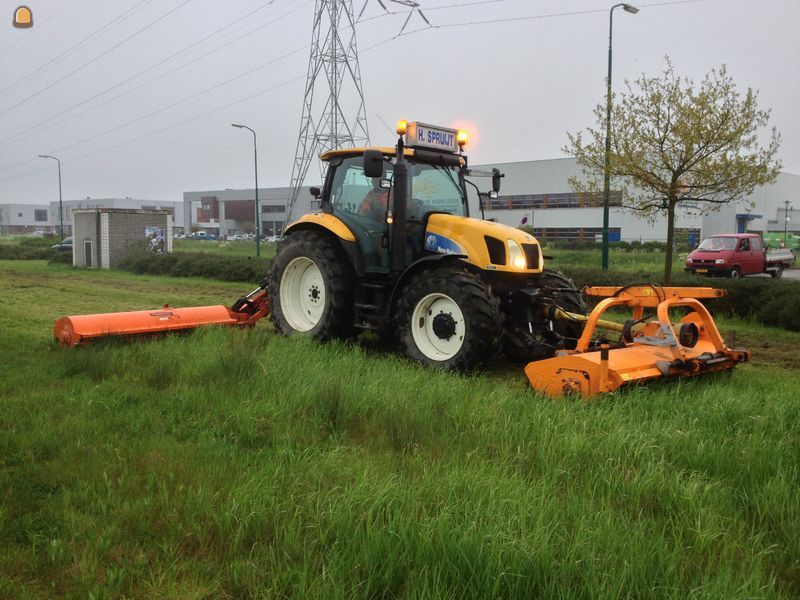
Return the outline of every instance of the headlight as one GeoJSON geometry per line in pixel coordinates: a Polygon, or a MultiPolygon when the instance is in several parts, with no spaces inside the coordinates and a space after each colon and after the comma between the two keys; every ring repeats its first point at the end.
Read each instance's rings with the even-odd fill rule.
{"type": "Polygon", "coordinates": [[[725,264],[725,259],[721,258],[715,260],[715,264],[725,264]]]}
{"type": "Polygon", "coordinates": [[[693,263],[693,259],[691,258],[687,258],[686,262],[689,263],[693,263]]]}
{"type": "Polygon", "coordinates": [[[517,269],[525,269],[527,265],[525,254],[519,244],[513,240],[509,239],[507,240],[509,251],[509,257],[511,266],[517,269]]]}

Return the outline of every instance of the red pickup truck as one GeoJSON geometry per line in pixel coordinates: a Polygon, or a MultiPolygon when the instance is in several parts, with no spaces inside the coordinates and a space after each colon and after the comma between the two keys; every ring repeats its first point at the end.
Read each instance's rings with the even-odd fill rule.
{"type": "Polygon", "coordinates": [[[691,273],[726,276],[736,278],[747,275],[767,273],[774,278],[780,278],[785,268],[792,268],[795,263],[795,255],[791,250],[785,249],[767,251],[759,234],[720,234],[705,238],[698,247],[687,256],[685,270],[691,273]]]}

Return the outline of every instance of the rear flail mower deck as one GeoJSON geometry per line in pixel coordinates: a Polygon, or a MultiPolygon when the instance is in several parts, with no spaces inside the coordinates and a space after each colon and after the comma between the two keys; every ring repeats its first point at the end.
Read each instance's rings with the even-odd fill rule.
{"type": "Polygon", "coordinates": [[[736,364],[749,360],[750,354],[745,350],[727,348],[708,310],[697,298],[719,298],[727,292],[719,289],[663,287],[655,285],[639,285],[624,287],[591,287],[583,290],[586,295],[604,298],[588,316],[578,315],[552,307],[551,319],[572,319],[586,323],[574,350],[562,350],[553,358],[529,363],[524,370],[533,388],[553,398],[574,394],[587,398],[616,390],[625,385],[645,382],[667,377],[690,377],[706,373],[732,369],[736,364]],[[632,309],[632,318],[623,324],[601,319],[608,309],[622,306],[632,309]],[[597,328],[621,332],[619,343],[613,345],[593,340],[597,328]],[[676,323],[671,322],[670,309],[685,309],[686,314],[676,323]],[[647,321],[645,314],[646,308],[655,309],[655,318],[647,321]]]}

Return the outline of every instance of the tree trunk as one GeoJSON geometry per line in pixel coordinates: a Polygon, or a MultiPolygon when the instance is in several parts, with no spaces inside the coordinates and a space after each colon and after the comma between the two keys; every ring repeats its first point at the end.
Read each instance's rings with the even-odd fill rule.
{"type": "Polygon", "coordinates": [[[671,280],[673,256],[674,232],[675,210],[676,203],[674,198],[670,197],[668,201],[667,209],[668,213],[666,249],[666,253],[664,271],[664,278],[663,285],[667,286],[671,284],[671,280]]]}

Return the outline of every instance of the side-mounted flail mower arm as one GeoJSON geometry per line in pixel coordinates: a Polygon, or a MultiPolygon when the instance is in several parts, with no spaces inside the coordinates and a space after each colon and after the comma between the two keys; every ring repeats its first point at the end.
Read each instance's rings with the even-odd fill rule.
{"type": "Polygon", "coordinates": [[[165,305],[160,309],[62,317],[54,322],[54,336],[61,344],[72,346],[87,344],[105,337],[127,337],[152,336],[170,332],[194,330],[199,327],[210,325],[249,327],[254,325],[270,312],[265,282],[261,282],[260,286],[245,296],[237,300],[230,308],[222,305],[181,308],[175,308],[165,305]]]}
{"type": "Polygon", "coordinates": [[[586,295],[604,298],[588,316],[570,313],[552,306],[550,318],[554,320],[567,319],[585,322],[583,331],[574,349],[559,351],[556,357],[527,364],[525,372],[533,388],[553,398],[574,394],[587,398],[616,390],[623,386],[668,377],[690,377],[706,373],[732,369],[736,364],[749,360],[750,354],[745,350],[727,348],[710,314],[698,298],[718,298],[726,294],[725,289],[662,287],[654,284],[623,287],[590,287],[583,290],[586,295]],[[608,309],[624,306],[632,310],[631,318],[623,324],[601,318],[608,309]],[[598,328],[621,333],[618,344],[599,343],[593,339],[598,328]],[[670,309],[685,308],[687,313],[676,323],[671,322],[670,309]],[[646,319],[644,309],[655,309],[655,318],[646,319]]]}

